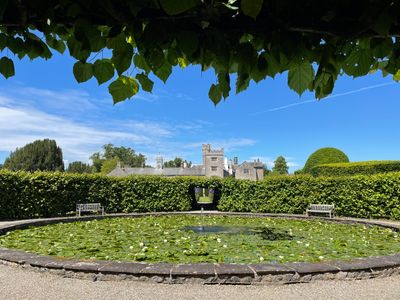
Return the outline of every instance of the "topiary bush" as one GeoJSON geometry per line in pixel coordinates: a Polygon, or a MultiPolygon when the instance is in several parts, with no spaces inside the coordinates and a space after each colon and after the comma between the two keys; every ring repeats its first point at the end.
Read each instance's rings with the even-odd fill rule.
{"type": "Polygon", "coordinates": [[[400,161],[366,161],[364,162],[340,163],[319,165],[311,168],[310,173],[315,176],[337,176],[360,175],[369,175],[383,173],[396,172],[400,172],[400,161]]]}
{"type": "Polygon", "coordinates": [[[310,173],[312,168],[318,165],[324,164],[337,163],[344,163],[349,162],[349,160],[345,153],[340,150],[336,148],[326,147],[327,148],[322,148],[318,150],[311,154],[307,160],[303,169],[302,170],[303,173],[310,173]]]}

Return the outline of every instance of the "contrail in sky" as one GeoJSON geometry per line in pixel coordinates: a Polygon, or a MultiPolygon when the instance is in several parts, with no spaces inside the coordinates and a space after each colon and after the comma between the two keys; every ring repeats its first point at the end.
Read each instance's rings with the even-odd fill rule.
{"type": "MultiPolygon", "coordinates": [[[[335,98],[348,95],[353,94],[372,89],[374,89],[382,87],[392,85],[397,83],[395,82],[385,82],[387,83],[378,84],[365,87],[341,93],[331,95],[323,99],[335,98]]],[[[290,104],[273,108],[267,110],[261,111],[251,114],[252,115],[256,115],[268,112],[270,112],[282,110],[296,106],[314,102],[317,100],[315,99],[310,99],[304,101],[290,104]]]]}

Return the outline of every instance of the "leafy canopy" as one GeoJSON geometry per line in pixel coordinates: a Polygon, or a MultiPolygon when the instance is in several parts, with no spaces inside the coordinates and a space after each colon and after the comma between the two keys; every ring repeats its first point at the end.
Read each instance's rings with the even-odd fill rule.
{"type": "Polygon", "coordinates": [[[272,175],[284,175],[288,174],[288,169],[289,169],[285,158],[283,156],[279,156],[274,162],[274,165],[272,169],[272,175]]]}
{"type": "Polygon", "coordinates": [[[145,165],[146,157],[142,154],[137,154],[133,148],[120,146],[122,147],[117,147],[112,144],[107,144],[103,146],[103,152],[97,152],[93,154],[90,158],[93,163],[94,172],[102,172],[103,174],[107,174],[116,167],[119,161],[123,166],[132,167],[144,167],[145,165]]]}
{"type": "Polygon", "coordinates": [[[172,160],[170,160],[163,163],[163,167],[171,168],[172,167],[176,167],[178,168],[183,166],[190,167],[192,166],[192,162],[190,161],[185,160],[179,157],[176,157],[172,160]]]}
{"type": "Polygon", "coordinates": [[[32,60],[38,58],[51,59],[53,50],[62,53],[67,49],[76,62],[73,67],[73,73],[79,83],[95,78],[99,84],[106,83],[115,103],[132,97],[141,90],[152,92],[154,75],[165,82],[176,66],[200,65],[202,70],[212,68],[216,75],[216,82],[210,86],[209,96],[215,104],[228,97],[234,85],[237,93],[247,89],[251,81],[258,82],[288,70],[288,86],[300,94],[307,90],[313,91],[318,100],[330,94],[339,75],[346,74],[357,78],[380,69],[385,76],[391,74],[395,80],[400,80],[400,1],[384,0],[323,1],[315,0],[296,1],[284,0],[140,0],[136,1],[124,0],[5,0],[0,5],[0,49],[3,55],[0,59],[0,73],[6,78],[15,75],[14,60],[27,57],[32,60]]]}
{"type": "Polygon", "coordinates": [[[27,171],[64,171],[64,167],[63,156],[61,148],[57,146],[56,141],[48,139],[43,140],[37,140],[33,142],[28,144],[21,148],[18,148],[13,152],[10,155],[4,162],[4,168],[14,171],[22,170],[27,171]]]}
{"type": "Polygon", "coordinates": [[[66,172],[71,173],[76,173],[80,174],[87,173],[92,173],[92,166],[89,165],[80,161],[74,161],[69,164],[66,172]]]}

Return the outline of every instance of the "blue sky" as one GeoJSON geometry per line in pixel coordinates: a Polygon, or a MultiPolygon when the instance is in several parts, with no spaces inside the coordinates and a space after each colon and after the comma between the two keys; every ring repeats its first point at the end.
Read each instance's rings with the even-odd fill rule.
{"type": "Polygon", "coordinates": [[[129,101],[114,105],[105,85],[98,86],[95,78],[84,84],[77,84],[72,73],[73,60],[66,55],[55,54],[52,60],[16,61],[16,76],[7,80],[0,78],[0,163],[16,148],[38,139],[48,138],[55,139],[62,148],[66,162],[78,160],[88,162],[91,154],[101,150],[103,144],[112,143],[117,146],[128,146],[145,155],[149,164],[154,164],[155,157],[159,152],[166,160],[179,156],[197,163],[201,163],[201,143],[210,143],[215,148],[224,147],[227,158],[238,156],[240,161],[259,158],[271,167],[274,159],[280,155],[286,156],[291,171],[301,168],[310,154],[318,148],[328,146],[340,148],[348,155],[351,161],[400,159],[399,119],[400,105],[399,99],[400,85],[392,81],[391,77],[383,78],[380,73],[357,79],[342,77],[338,80],[332,97],[318,101],[314,99],[313,94],[307,92],[300,97],[288,88],[286,74],[250,86],[248,90],[237,95],[233,93],[227,100],[216,107],[208,98],[208,88],[216,80],[212,71],[203,72],[197,67],[189,67],[183,70],[177,68],[165,84],[156,79],[153,94],[141,93],[129,101]]]}

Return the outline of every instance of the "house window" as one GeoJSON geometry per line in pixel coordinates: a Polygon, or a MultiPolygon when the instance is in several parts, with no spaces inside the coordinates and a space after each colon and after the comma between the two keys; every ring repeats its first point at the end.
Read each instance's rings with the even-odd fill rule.
{"type": "Polygon", "coordinates": [[[249,169],[244,169],[243,172],[245,174],[249,174],[249,172],[250,174],[249,169]]]}
{"type": "Polygon", "coordinates": [[[211,166],[211,171],[217,171],[217,166],[211,166]]]}
{"type": "Polygon", "coordinates": [[[218,158],[216,157],[211,157],[211,161],[215,161],[214,162],[218,160],[218,158]]]}

